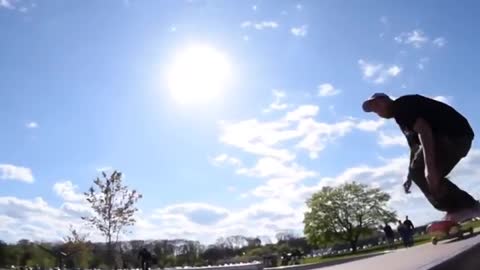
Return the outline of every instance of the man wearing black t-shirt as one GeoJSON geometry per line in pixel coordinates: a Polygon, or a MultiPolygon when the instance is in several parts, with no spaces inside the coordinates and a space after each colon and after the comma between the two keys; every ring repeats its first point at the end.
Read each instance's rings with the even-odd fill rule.
{"type": "Polygon", "coordinates": [[[406,95],[393,100],[387,95],[383,93],[376,93],[369,99],[363,102],[362,107],[365,112],[375,112],[378,116],[388,119],[394,119],[406,137],[410,150],[410,158],[408,176],[404,186],[405,192],[408,193],[413,180],[429,201],[436,209],[446,212],[445,220],[463,221],[480,215],[480,205],[471,195],[459,188],[446,177],[456,165],[469,151],[474,137],[474,133],[466,118],[449,105],[420,95],[406,95]]]}

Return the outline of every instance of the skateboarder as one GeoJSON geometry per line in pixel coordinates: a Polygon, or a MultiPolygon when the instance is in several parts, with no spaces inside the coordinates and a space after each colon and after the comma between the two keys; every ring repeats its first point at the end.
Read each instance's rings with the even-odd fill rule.
{"type": "Polygon", "coordinates": [[[460,160],[468,154],[474,137],[474,132],[466,118],[449,105],[421,95],[406,95],[393,100],[387,95],[383,93],[375,93],[372,97],[362,103],[362,107],[365,112],[374,112],[380,117],[388,119],[394,119],[406,137],[410,150],[410,158],[408,174],[404,187],[406,193],[409,193],[412,181],[417,185],[428,200],[436,209],[447,213],[443,219],[459,222],[480,216],[480,205],[473,197],[450,181],[447,176],[460,160]]]}

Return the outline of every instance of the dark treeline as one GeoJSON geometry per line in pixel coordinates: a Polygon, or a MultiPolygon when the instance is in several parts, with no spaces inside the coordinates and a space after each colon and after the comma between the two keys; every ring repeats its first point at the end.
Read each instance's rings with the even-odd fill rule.
{"type": "MultiPolygon", "coordinates": [[[[305,254],[311,252],[312,248],[305,239],[288,233],[278,233],[277,238],[277,243],[272,244],[269,237],[262,237],[250,238],[238,235],[218,239],[215,244],[206,246],[197,241],[180,239],[172,240],[158,240],[146,241],[142,240],[122,241],[117,244],[115,250],[115,265],[119,268],[140,268],[139,251],[145,247],[152,255],[151,265],[162,268],[180,266],[199,266],[229,263],[248,262],[255,260],[263,261],[265,257],[272,257],[279,258],[283,254],[299,252],[305,254]]],[[[40,242],[32,242],[28,240],[21,240],[14,244],[10,244],[0,241],[0,267],[22,266],[37,267],[41,269],[59,266],[63,264],[66,268],[108,268],[108,250],[105,243],[95,243],[87,241],[76,241],[52,243],[40,242]]]]}

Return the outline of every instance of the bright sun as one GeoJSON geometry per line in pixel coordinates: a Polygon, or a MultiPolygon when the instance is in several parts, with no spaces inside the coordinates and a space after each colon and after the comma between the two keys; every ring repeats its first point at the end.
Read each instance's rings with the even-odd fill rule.
{"type": "Polygon", "coordinates": [[[231,66],[225,54],[211,47],[203,45],[195,45],[187,48],[181,51],[174,57],[174,61],[169,68],[167,77],[168,87],[174,99],[181,104],[205,103],[219,96],[225,89],[231,77],[231,66]]]}

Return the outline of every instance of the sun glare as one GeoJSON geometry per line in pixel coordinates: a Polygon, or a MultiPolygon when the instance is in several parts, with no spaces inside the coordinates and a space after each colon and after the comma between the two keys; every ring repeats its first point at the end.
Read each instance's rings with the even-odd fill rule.
{"type": "Polygon", "coordinates": [[[167,78],[168,87],[173,98],[179,103],[184,104],[206,103],[220,96],[224,92],[231,77],[231,66],[225,54],[211,47],[204,45],[195,45],[187,48],[181,51],[174,57],[174,61],[169,68],[167,78]]]}

